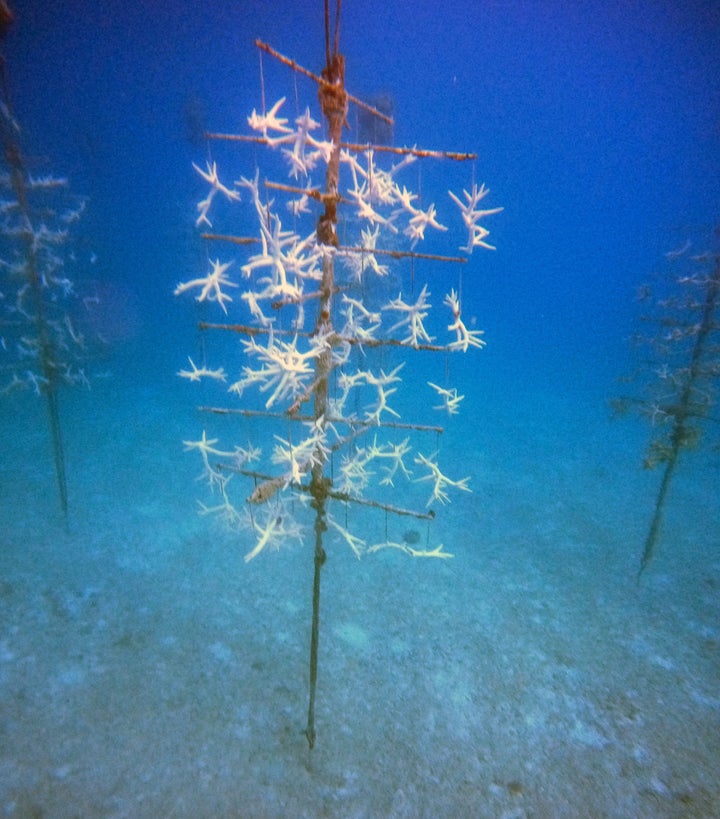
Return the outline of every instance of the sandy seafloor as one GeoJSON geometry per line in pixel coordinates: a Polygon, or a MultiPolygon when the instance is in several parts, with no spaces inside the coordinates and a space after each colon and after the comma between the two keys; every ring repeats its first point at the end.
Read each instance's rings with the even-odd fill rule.
{"type": "Polygon", "coordinates": [[[358,561],[346,547],[331,543],[323,574],[316,747],[310,752],[305,741],[312,548],[294,543],[244,564],[249,542],[194,513],[201,492],[181,442],[200,426],[184,386],[154,373],[123,375],[122,367],[112,378],[63,397],[71,512],[68,532],[58,515],[42,408],[27,395],[2,403],[3,445],[14,475],[0,499],[2,538],[0,581],[0,814],[15,817],[708,817],[720,815],[720,560],[717,519],[717,462],[699,453],[685,459],[676,475],[657,557],[638,587],[634,575],[659,477],[638,467],[648,431],[641,422],[613,419],[597,390],[514,389],[475,400],[469,412],[476,449],[451,438],[442,444],[459,474],[471,474],[474,494],[457,497],[434,524],[454,560],[421,562],[389,549],[358,561]]]}

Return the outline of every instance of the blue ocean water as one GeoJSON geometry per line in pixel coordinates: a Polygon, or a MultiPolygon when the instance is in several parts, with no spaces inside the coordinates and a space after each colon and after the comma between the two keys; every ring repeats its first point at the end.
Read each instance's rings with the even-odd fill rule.
{"type": "MultiPolygon", "coordinates": [[[[452,363],[425,357],[406,363],[402,417],[412,416],[416,384],[451,379],[467,397],[437,444],[450,475],[471,478],[472,494],[457,492],[432,525],[388,523],[387,539],[441,539],[453,560],[416,560],[389,549],[357,559],[345,545],[334,543],[324,569],[316,746],[310,753],[304,736],[312,572],[312,538],[242,561],[254,540],[196,512],[208,499],[197,458],[182,449],[206,427],[238,442],[274,434],[255,420],[209,419],[196,409],[217,395],[176,375],[204,353],[196,322],[219,316],[172,292],[207,265],[208,248],[198,236],[196,203],[207,192],[193,166],[214,157],[231,180],[253,173],[256,149],[206,143],[204,131],[242,132],[264,89],[269,103],[285,95],[288,114],[316,101],[313,84],[255,50],[256,36],[317,73],[325,61],[322,3],[52,2],[20,4],[3,45],[9,89],[26,164],[32,173],[61,175],[88,204],[73,234],[78,290],[99,297],[93,326],[107,341],[90,367],[91,388],[60,391],[70,510],[67,526],[58,511],[44,406],[30,391],[0,396],[1,470],[0,813],[9,816],[708,816],[718,815],[720,595],[718,453],[707,445],[683,454],[670,493],[657,555],[638,586],[635,576],[661,473],[641,468],[654,427],[643,417],[612,418],[608,402],[626,389],[618,380],[636,365],[629,342],[642,309],[635,292],[668,262],[665,254],[714,229],[720,192],[720,6],[716,3],[380,3],[344,2],[340,37],[348,89],[362,99],[386,95],[394,101],[395,144],[478,153],[463,168],[445,161],[409,171],[406,182],[431,202],[477,182],[490,187],[487,206],[505,208],[487,221],[494,250],[474,254],[462,274],[463,312],[485,331],[486,347],[452,363]]],[[[416,275],[437,296],[457,283],[456,272],[417,263],[416,275]]]]}

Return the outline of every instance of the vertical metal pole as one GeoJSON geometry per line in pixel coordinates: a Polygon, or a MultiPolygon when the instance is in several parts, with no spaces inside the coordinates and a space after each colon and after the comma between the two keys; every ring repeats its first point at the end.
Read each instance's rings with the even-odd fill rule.
{"type": "MultiPolygon", "coordinates": [[[[339,245],[336,230],[339,181],[340,146],[343,126],[347,113],[347,97],[344,86],[344,57],[335,51],[322,73],[324,83],[320,86],[319,95],[322,111],[328,122],[329,134],[334,146],[327,169],[326,178],[325,210],[317,225],[317,238],[319,243],[332,247],[339,245]]],[[[312,469],[310,488],[315,516],[315,538],[312,623],[311,630],[308,721],[305,733],[311,750],[314,746],[316,734],[314,725],[319,639],[319,614],[321,569],[326,559],[322,536],[327,527],[325,519],[327,493],[329,481],[324,474],[324,463],[320,460],[312,469]]],[[[329,250],[323,257],[323,273],[320,289],[321,295],[315,333],[325,335],[332,333],[331,309],[334,290],[334,254],[329,250]]],[[[329,379],[332,368],[332,349],[327,349],[320,353],[315,361],[314,420],[321,425],[328,412],[329,379]]]]}

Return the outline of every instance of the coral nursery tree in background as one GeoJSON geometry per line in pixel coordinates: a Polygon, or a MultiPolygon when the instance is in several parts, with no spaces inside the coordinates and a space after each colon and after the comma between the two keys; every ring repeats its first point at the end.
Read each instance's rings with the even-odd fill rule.
{"type": "MultiPolygon", "coordinates": [[[[21,129],[13,113],[10,96],[10,83],[4,57],[0,52],[0,146],[3,150],[0,165],[0,397],[23,391],[30,391],[43,398],[46,405],[60,506],[66,520],[68,512],[68,494],[58,392],[61,385],[89,385],[85,367],[93,344],[85,326],[97,301],[95,297],[81,298],[77,293],[73,268],[78,262],[77,248],[72,242],[72,231],[84,211],[86,200],[70,193],[67,179],[48,173],[29,170],[21,148],[21,129]]],[[[5,36],[14,19],[8,7],[0,1],[0,38],[5,36]]]]}
{"type": "Polygon", "coordinates": [[[463,397],[448,381],[447,355],[474,351],[484,346],[482,331],[467,326],[462,310],[462,270],[475,249],[492,249],[482,220],[502,209],[480,207],[489,190],[472,182],[459,193],[446,193],[442,211],[406,186],[416,162],[471,163],[475,154],[353,142],[347,125],[352,107],[390,127],[389,115],[352,97],[345,88],[345,61],[339,50],[339,1],[333,27],[325,1],[325,66],[318,76],[259,40],[261,101],[247,118],[247,134],[207,134],[212,152],[204,166],[194,168],[207,187],[197,207],[197,224],[209,249],[206,270],[179,283],[175,294],[192,294],[201,309],[215,312],[201,321],[202,350],[178,375],[214,388],[232,399],[201,407],[209,422],[199,438],[184,443],[202,459],[202,473],[217,500],[201,504],[201,512],[221,517],[232,526],[252,533],[246,562],[292,539],[313,541],[314,553],[307,742],[314,746],[321,572],[329,539],[346,544],[358,557],[391,548],[416,558],[451,558],[442,545],[414,536],[397,536],[391,520],[434,520],[436,505],[448,503],[452,492],[469,492],[468,478],[446,472],[439,462],[438,439],[443,427],[417,419],[404,421],[398,408],[404,368],[412,356],[440,354],[429,378],[414,375],[414,391],[427,394],[418,403],[450,416],[457,414],[463,397]],[[293,117],[284,95],[266,106],[263,55],[296,81],[317,89],[323,124],[298,103],[293,117]],[[210,422],[221,424],[232,418],[245,420],[238,429],[246,436],[260,424],[269,427],[263,441],[243,440],[228,446],[206,432],[210,422]],[[418,276],[453,269],[453,282],[433,308],[431,284],[418,276]],[[420,252],[427,233],[451,243],[449,252],[420,252]],[[258,163],[252,172],[234,178],[232,165],[238,153],[258,163]],[[445,210],[459,225],[455,235],[446,224],[445,210]],[[222,150],[229,150],[228,169],[215,157],[222,150]],[[323,185],[312,184],[313,174],[323,176],[323,185]]]}
{"type": "Polygon", "coordinates": [[[720,419],[717,415],[717,390],[720,373],[720,255],[717,251],[720,228],[716,228],[711,246],[704,235],[696,241],[687,239],[682,246],[666,254],[667,269],[655,277],[655,281],[640,288],[637,298],[649,308],[640,318],[644,329],[634,337],[638,350],[642,351],[642,359],[634,375],[627,380],[640,386],[637,395],[622,397],[613,403],[618,411],[636,408],[650,421],[653,433],[644,462],[646,469],[661,468],[662,475],[637,574],[638,581],[654,557],[661,530],[662,519],[672,480],[682,452],[698,447],[704,438],[710,437],[710,445],[717,450],[720,445],[717,435],[720,419]]]}

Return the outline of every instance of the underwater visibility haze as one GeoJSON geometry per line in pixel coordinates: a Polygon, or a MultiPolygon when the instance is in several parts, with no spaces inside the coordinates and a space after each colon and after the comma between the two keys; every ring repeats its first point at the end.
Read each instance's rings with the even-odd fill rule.
{"type": "Polygon", "coordinates": [[[720,7],[719,3],[481,2],[166,2],[1,3],[0,221],[0,816],[485,817],[712,817],[720,814],[720,210],[720,7]]]}

